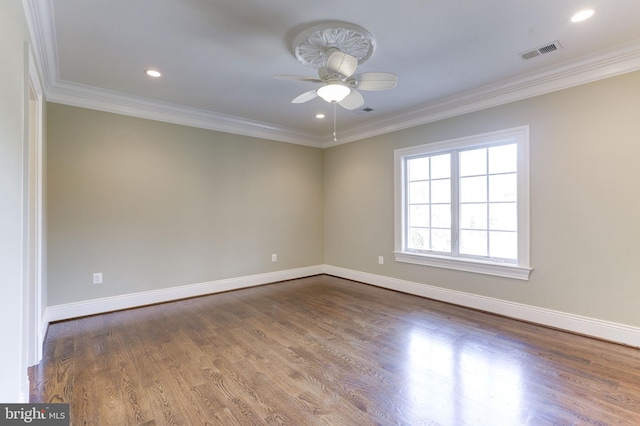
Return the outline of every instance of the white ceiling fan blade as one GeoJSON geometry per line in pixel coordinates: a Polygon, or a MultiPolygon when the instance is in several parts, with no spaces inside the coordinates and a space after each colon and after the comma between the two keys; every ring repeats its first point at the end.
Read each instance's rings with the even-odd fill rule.
{"type": "Polygon", "coordinates": [[[352,110],[361,107],[364,103],[364,99],[361,94],[354,89],[351,89],[351,92],[338,104],[348,110],[352,110]]]}
{"type": "Polygon", "coordinates": [[[329,57],[327,61],[327,70],[331,73],[335,73],[339,74],[344,77],[348,77],[352,75],[355,71],[358,65],[358,61],[355,57],[340,51],[334,51],[329,57]]]}
{"type": "Polygon", "coordinates": [[[391,73],[377,72],[370,72],[356,75],[347,81],[347,84],[351,86],[354,83],[359,90],[364,90],[371,91],[393,89],[397,84],[397,76],[391,73]]]}
{"type": "Polygon", "coordinates": [[[309,101],[317,97],[318,96],[316,90],[311,90],[309,91],[304,93],[298,96],[291,101],[291,103],[304,103],[309,101]]]}
{"type": "Polygon", "coordinates": [[[279,79],[292,80],[309,82],[316,83],[322,83],[322,81],[321,80],[317,78],[309,77],[294,75],[280,74],[278,74],[273,76],[274,78],[279,79]]]}

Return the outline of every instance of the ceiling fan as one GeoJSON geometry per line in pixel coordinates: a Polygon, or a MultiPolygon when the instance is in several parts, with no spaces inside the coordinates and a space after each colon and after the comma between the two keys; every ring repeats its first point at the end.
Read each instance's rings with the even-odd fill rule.
{"type": "Polygon", "coordinates": [[[291,103],[303,103],[319,97],[330,103],[337,104],[349,110],[354,110],[364,105],[364,99],[358,90],[373,91],[392,89],[397,85],[397,76],[391,73],[383,72],[369,72],[354,75],[356,68],[370,57],[375,48],[375,40],[371,34],[361,27],[352,24],[341,22],[330,23],[317,25],[299,34],[294,41],[293,47],[296,58],[305,65],[318,69],[318,78],[293,75],[275,74],[274,78],[302,81],[323,85],[319,88],[305,92],[293,99],[291,103]]]}
{"type": "Polygon", "coordinates": [[[359,62],[357,58],[334,47],[329,49],[327,54],[328,58],[325,65],[318,69],[318,78],[314,78],[292,75],[276,75],[275,78],[303,81],[323,84],[320,88],[308,91],[293,99],[291,103],[303,103],[319,97],[330,103],[336,103],[349,110],[353,110],[364,105],[364,98],[357,90],[374,91],[392,89],[397,85],[397,76],[391,73],[381,72],[370,72],[353,75],[359,62]]]}

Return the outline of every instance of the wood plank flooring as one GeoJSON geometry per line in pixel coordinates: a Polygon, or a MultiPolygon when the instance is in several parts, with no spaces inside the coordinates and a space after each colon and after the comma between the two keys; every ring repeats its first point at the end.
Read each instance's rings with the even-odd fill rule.
{"type": "Polygon", "coordinates": [[[31,369],[31,402],[69,402],[72,424],[103,425],[607,425],[640,425],[640,350],[567,333],[329,276],[314,277],[52,324],[47,335],[43,363],[31,369]]]}

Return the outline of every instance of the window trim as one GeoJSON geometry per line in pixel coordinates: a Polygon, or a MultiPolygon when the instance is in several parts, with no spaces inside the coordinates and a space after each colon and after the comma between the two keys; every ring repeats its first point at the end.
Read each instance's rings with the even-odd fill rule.
{"type": "MultiPolygon", "coordinates": [[[[530,262],[530,233],[529,180],[529,125],[518,127],[404,148],[394,150],[394,235],[394,253],[396,262],[401,262],[456,270],[524,280],[528,280],[531,271],[530,262]],[[406,202],[405,158],[422,155],[433,155],[441,152],[514,140],[517,145],[517,161],[518,171],[517,175],[518,203],[518,264],[450,256],[428,253],[418,253],[405,250],[406,202]]],[[[458,176],[452,178],[458,180],[458,176]]]]}

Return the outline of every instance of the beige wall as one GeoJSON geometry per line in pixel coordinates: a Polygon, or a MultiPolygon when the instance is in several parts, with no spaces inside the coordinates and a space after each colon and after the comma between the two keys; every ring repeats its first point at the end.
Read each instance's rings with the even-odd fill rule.
{"type": "Polygon", "coordinates": [[[48,104],[48,305],[54,305],[322,264],[323,224],[322,151],[316,148],[270,141],[54,104],[48,104]],[[92,285],[93,272],[104,273],[104,284],[92,285]],[[278,253],[278,263],[271,263],[271,253],[278,253]]]}
{"type": "Polygon", "coordinates": [[[52,104],[48,107],[49,275],[49,306],[58,304],[314,265],[326,264],[628,325],[640,326],[640,282],[633,266],[640,257],[640,204],[638,197],[640,135],[640,73],[633,73],[325,150],[239,136],[52,104]],[[513,127],[530,124],[531,206],[531,280],[522,281],[399,263],[393,261],[393,149],[513,127]],[[91,284],[91,273],[104,272],[105,283],[97,286],[91,284]],[[270,253],[278,253],[279,263],[270,263],[270,253]],[[384,266],[376,263],[379,255],[386,257],[384,266]]]}
{"type": "Polygon", "coordinates": [[[640,327],[640,274],[636,268],[640,255],[640,72],[629,74],[486,110],[332,148],[325,151],[325,240],[324,255],[326,264],[535,306],[640,327]],[[528,282],[400,263],[393,261],[393,150],[400,148],[529,124],[530,128],[531,204],[531,264],[534,269],[528,282]],[[385,265],[377,265],[378,255],[384,255],[385,265]]]}

